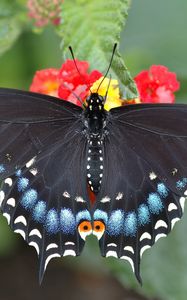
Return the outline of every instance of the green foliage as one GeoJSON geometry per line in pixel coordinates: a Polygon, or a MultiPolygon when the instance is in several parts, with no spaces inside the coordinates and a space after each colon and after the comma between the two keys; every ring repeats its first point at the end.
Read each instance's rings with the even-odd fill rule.
{"type": "Polygon", "coordinates": [[[1,215],[0,216],[0,256],[3,255],[9,255],[15,249],[15,245],[16,245],[18,240],[17,239],[17,235],[15,235],[7,224],[6,218],[1,215]]]}
{"type": "Polygon", "coordinates": [[[19,18],[17,14],[19,11],[19,7],[15,0],[13,3],[12,1],[1,0],[0,5],[0,55],[1,55],[11,47],[14,43],[20,34],[22,29],[19,18]]]}
{"type": "MultiPolygon", "coordinates": [[[[127,18],[127,11],[130,4],[130,0],[115,0],[117,1],[109,0],[93,0],[91,1],[75,0],[70,1],[66,0],[62,6],[62,17],[61,34],[63,37],[63,52],[64,58],[67,57],[68,46],[71,45],[77,58],[81,60],[85,60],[89,61],[91,69],[98,69],[104,73],[108,67],[115,41],[119,43],[120,33],[124,25],[127,18]]],[[[129,99],[137,97],[137,92],[136,87],[120,55],[118,49],[114,58],[110,72],[113,78],[116,78],[120,81],[123,97],[129,99]]]]}

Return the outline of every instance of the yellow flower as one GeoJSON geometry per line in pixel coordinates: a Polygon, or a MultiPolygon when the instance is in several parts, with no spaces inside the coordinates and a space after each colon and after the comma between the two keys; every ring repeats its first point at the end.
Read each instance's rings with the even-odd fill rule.
{"type": "MultiPolygon", "coordinates": [[[[106,94],[108,89],[108,92],[106,101],[104,107],[106,110],[110,110],[112,108],[117,107],[122,105],[123,101],[120,99],[119,86],[118,80],[114,79],[111,79],[111,82],[110,79],[109,78],[105,78],[100,87],[99,86],[98,94],[104,97],[106,94]],[[109,85],[109,81],[110,81],[110,85],[109,85]],[[108,88],[108,85],[110,86],[108,88]]],[[[103,79],[103,77],[99,78],[96,82],[95,81],[91,88],[92,93],[97,92],[98,87],[100,83],[103,79]]]]}

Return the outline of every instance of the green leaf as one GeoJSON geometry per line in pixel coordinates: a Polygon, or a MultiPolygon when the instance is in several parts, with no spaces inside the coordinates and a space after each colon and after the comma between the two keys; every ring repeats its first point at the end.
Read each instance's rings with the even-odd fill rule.
{"type": "Polygon", "coordinates": [[[6,218],[1,215],[0,216],[0,252],[0,256],[4,256],[8,255],[15,250],[15,248],[17,244],[17,236],[15,235],[7,224],[6,218]]]}
{"type": "MultiPolygon", "coordinates": [[[[109,65],[113,47],[116,42],[119,44],[120,34],[127,18],[127,12],[130,4],[130,0],[94,0],[90,1],[80,0],[65,0],[62,6],[62,15],[61,34],[63,37],[63,50],[64,60],[67,56],[68,46],[71,45],[76,57],[81,60],[86,60],[89,62],[92,69],[97,69],[104,73],[109,65]]],[[[121,90],[124,98],[128,99],[137,98],[137,92],[135,84],[130,75],[118,50],[117,49],[110,72],[113,78],[117,78],[120,83],[121,90]]]]}
{"type": "Polygon", "coordinates": [[[20,24],[19,17],[19,7],[16,2],[15,0],[13,4],[12,1],[9,1],[1,0],[0,5],[0,55],[1,55],[11,47],[14,43],[20,34],[22,29],[20,24]]]}
{"type": "Polygon", "coordinates": [[[14,19],[8,18],[4,18],[6,19],[0,20],[0,55],[1,55],[11,47],[18,37],[20,33],[20,28],[16,20],[14,19]]]}

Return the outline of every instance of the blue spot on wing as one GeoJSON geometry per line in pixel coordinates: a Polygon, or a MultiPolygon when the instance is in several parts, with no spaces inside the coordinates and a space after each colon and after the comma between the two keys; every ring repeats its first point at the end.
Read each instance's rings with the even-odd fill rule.
{"type": "Polygon", "coordinates": [[[5,168],[3,164],[0,164],[0,174],[4,172],[5,170],[5,168]]]}
{"type": "Polygon", "coordinates": [[[183,179],[176,182],[176,188],[180,190],[182,190],[184,187],[185,189],[185,187],[187,184],[187,178],[183,178],[183,179]]]}
{"type": "Polygon", "coordinates": [[[17,169],[19,170],[16,170],[15,175],[18,177],[20,177],[22,173],[21,169],[17,169]]]}
{"type": "Polygon", "coordinates": [[[108,222],[107,226],[107,230],[110,236],[111,235],[118,235],[123,231],[124,219],[124,212],[120,209],[116,209],[118,210],[113,211],[110,216],[108,222]]]}
{"type": "Polygon", "coordinates": [[[108,218],[108,214],[105,212],[99,209],[97,209],[94,213],[93,217],[95,221],[96,220],[103,220],[105,224],[107,224],[108,218]]]}
{"type": "Polygon", "coordinates": [[[135,236],[137,229],[137,220],[136,213],[134,212],[130,212],[130,214],[129,212],[125,218],[124,227],[124,232],[126,236],[135,236]]]}
{"type": "Polygon", "coordinates": [[[158,183],[157,187],[157,191],[161,197],[166,198],[168,196],[169,192],[169,191],[163,183],[158,183]]]}
{"type": "Polygon", "coordinates": [[[29,183],[29,179],[25,177],[21,177],[18,179],[17,186],[18,186],[18,190],[19,192],[24,191],[27,187],[29,183]]]}
{"type": "Polygon", "coordinates": [[[158,214],[162,211],[163,207],[164,209],[162,201],[160,197],[157,193],[150,193],[147,200],[148,202],[149,209],[152,214],[158,214]]]}
{"type": "Polygon", "coordinates": [[[150,221],[150,214],[148,206],[145,204],[141,204],[138,208],[138,222],[140,225],[144,225],[149,223],[150,221]]]}
{"type": "Polygon", "coordinates": [[[43,201],[38,201],[38,202],[35,206],[33,210],[33,218],[36,222],[43,223],[45,222],[45,218],[47,210],[46,207],[46,203],[43,201]]]}
{"type": "Polygon", "coordinates": [[[60,227],[63,233],[68,234],[73,234],[75,232],[76,226],[76,221],[74,216],[71,210],[72,209],[67,208],[63,208],[62,210],[61,208],[60,217],[60,227]]]}
{"type": "Polygon", "coordinates": [[[79,224],[81,220],[86,220],[91,221],[91,217],[90,212],[86,209],[84,210],[83,210],[77,213],[76,218],[76,223],[79,224]]]}
{"type": "Polygon", "coordinates": [[[25,191],[21,199],[21,203],[22,205],[26,210],[31,209],[33,208],[36,203],[38,195],[37,191],[34,189],[30,189],[26,191],[25,191]]]}
{"type": "Polygon", "coordinates": [[[59,217],[57,211],[53,208],[54,209],[50,209],[47,214],[45,222],[45,226],[46,230],[49,234],[56,234],[59,230],[59,217]]]}

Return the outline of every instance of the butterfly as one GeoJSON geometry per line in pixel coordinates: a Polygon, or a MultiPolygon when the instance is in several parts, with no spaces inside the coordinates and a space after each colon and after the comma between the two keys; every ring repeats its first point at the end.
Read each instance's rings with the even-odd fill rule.
{"type": "Polygon", "coordinates": [[[140,262],[143,252],[152,246],[160,238],[169,234],[174,225],[182,216],[187,195],[187,106],[182,104],[175,105],[161,104],[136,104],[113,108],[109,112],[104,109],[104,98],[97,93],[91,93],[86,102],[86,107],[82,108],[71,103],[50,96],[10,89],[1,88],[0,93],[0,178],[1,182],[0,199],[0,207],[1,211],[14,231],[21,234],[28,244],[34,247],[38,254],[40,264],[39,275],[41,281],[47,265],[52,258],[70,255],[75,256],[81,255],[87,235],[93,234],[98,238],[101,254],[104,258],[111,256],[129,261],[136,277],[141,283],[140,268],[140,262]],[[89,200],[88,185],[97,197],[93,206],[89,200]]]}

